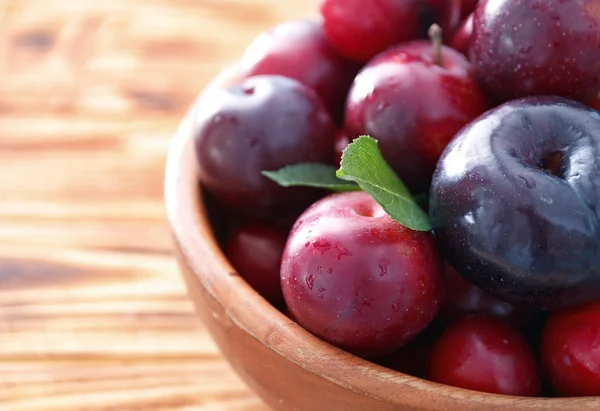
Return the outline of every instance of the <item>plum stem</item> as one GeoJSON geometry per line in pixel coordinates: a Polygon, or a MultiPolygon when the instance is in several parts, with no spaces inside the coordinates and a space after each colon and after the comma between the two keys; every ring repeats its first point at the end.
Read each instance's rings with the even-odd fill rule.
{"type": "Polygon", "coordinates": [[[434,23],[430,27],[428,31],[428,35],[432,42],[433,47],[434,51],[434,55],[435,63],[440,66],[443,66],[442,48],[443,42],[443,29],[439,25],[434,23]]]}

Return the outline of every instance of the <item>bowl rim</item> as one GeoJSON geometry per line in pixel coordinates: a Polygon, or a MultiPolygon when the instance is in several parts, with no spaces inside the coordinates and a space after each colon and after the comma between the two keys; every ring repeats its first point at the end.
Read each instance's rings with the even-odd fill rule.
{"type": "Polygon", "coordinates": [[[198,97],[180,123],[170,144],[165,171],[164,193],[167,218],[173,239],[183,258],[194,274],[193,281],[205,289],[225,313],[225,320],[236,325],[271,351],[306,370],[346,389],[381,401],[398,404],[405,404],[401,396],[393,393],[409,390],[417,392],[419,396],[433,396],[443,400],[440,405],[451,403],[462,406],[475,406],[508,409],[538,410],[545,409],[600,410],[600,397],[568,397],[560,398],[512,396],[486,393],[451,386],[404,374],[350,354],[320,339],[286,316],[266,301],[238,275],[221,250],[213,234],[203,205],[193,140],[193,115],[201,101],[198,97]],[[371,378],[356,378],[356,369],[371,378]],[[327,365],[332,361],[338,361],[335,368],[327,365]],[[243,303],[223,303],[233,300],[243,303]],[[256,327],[265,327],[257,331],[256,327]]]}

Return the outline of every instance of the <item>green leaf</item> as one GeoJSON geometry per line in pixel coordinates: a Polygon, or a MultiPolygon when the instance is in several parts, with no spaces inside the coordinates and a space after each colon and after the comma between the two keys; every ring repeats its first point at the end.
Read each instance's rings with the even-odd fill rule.
{"type": "Polygon", "coordinates": [[[318,163],[301,163],[284,167],[276,171],[262,171],[262,174],[284,187],[297,186],[304,186],[322,188],[338,192],[345,191],[356,191],[361,189],[356,183],[345,181],[336,176],[336,168],[329,165],[318,163]]]}
{"type": "Polygon", "coordinates": [[[367,136],[361,136],[348,145],[343,152],[340,170],[336,173],[339,178],[357,183],[361,188],[372,196],[392,218],[404,226],[416,231],[429,231],[432,227],[427,214],[416,202],[406,187],[383,158],[380,151],[376,140],[367,136]]]}

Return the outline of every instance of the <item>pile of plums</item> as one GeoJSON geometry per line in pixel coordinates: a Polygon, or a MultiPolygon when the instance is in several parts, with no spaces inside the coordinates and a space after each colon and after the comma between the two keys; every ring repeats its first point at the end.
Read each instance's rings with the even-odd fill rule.
{"type": "Polygon", "coordinates": [[[399,371],[446,384],[492,393],[527,396],[600,396],[600,112],[600,48],[600,0],[426,0],[320,0],[320,19],[286,21],[254,39],[237,65],[200,97],[194,111],[194,137],[202,187],[210,196],[226,254],[234,267],[258,292],[309,331],[341,349],[399,371]],[[315,187],[282,187],[261,173],[300,163],[322,163],[338,167],[344,147],[363,134],[375,138],[385,160],[414,196],[426,196],[432,231],[414,231],[398,223],[367,191],[331,192],[315,187]]]}

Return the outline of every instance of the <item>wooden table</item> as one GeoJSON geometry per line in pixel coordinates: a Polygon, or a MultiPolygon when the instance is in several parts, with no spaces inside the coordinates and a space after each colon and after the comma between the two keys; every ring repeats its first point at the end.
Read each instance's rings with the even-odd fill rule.
{"type": "Polygon", "coordinates": [[[0,0],[0,410],[120,410],[264,410],[264,406],[231,371],[194,315],[172,257],[170,239],[163,209],[163,168],[169,141],[182,115],[207,81],[222,67],[240,56],[248,42],[264,29],[282,20],[316,13],[313,0],[0,0]]]}

